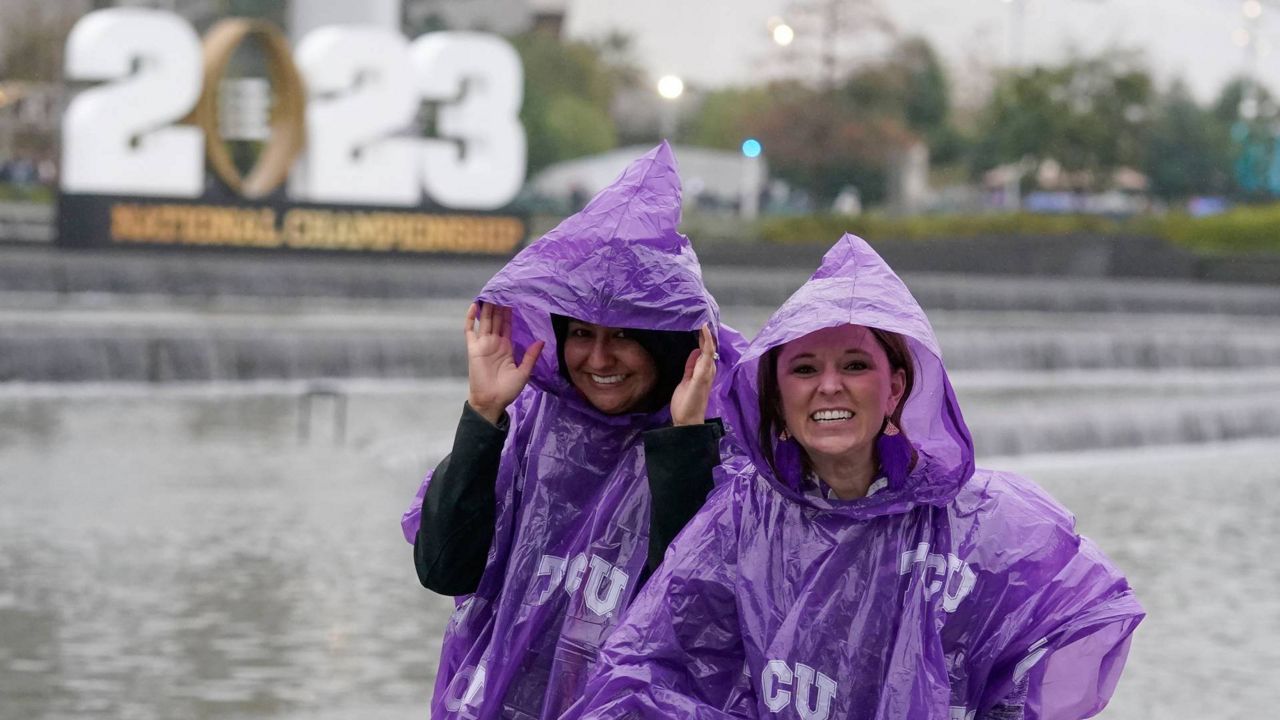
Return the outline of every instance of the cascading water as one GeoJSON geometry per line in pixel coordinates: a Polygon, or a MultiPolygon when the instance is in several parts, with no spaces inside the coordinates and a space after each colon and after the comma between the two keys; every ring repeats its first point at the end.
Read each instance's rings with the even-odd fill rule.
{"type": "MultiPolygon", "coordinates": [[[[441,631],[453,605],[418,588],[397,521],[420,476],[448,450],[466,389],[461,327],[468,296],[496,266],[491,263],[388,263],[354,259],[286,261],[234,256],[195,261],[176,255],[43,256],[23,252],[0,270],[0,720],[34,717],[269,718],[409,717],[426,713],[441,631]]],[[[1280,307],[1275,288],[906,276],[935,323],[983,464],[1026,472],[1079,513],[1082,526],[1126,571],[1149,611],[1113,705],[1103,718],[1267,717],[1277,667],[1267,626],[1280,614],[1268,550],[1280,542],[1280,307]]],[[[729,322],[750,334],[804,277],[803,273],[708,268],[707,276],[729,322]]]]}

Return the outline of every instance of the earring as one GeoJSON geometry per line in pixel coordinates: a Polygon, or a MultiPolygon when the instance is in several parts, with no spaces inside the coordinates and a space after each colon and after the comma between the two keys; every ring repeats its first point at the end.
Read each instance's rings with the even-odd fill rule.
{"type": "Polygon", "coordinates": [[[778,436],[778,440],[784,442],[790,439],[790,436],[788,432],[785,427],[781,431],[778,436]]]}
{"type": "Polygon", "coordinates": [[[891,419],[886,418],[884,427],[881,433],[886,436],[895,436],[900,434],[899,428],[893,423],[891,419]]]}

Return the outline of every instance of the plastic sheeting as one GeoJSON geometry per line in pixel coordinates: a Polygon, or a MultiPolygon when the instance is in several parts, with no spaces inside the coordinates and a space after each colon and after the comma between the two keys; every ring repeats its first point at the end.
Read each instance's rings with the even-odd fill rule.
{"type": "MultiPolygon", "coordinates": [[[[717,416],[732,366],[746,344],[738,333],[720,324],[718,307],[704,286],[699,265],[687,238],[677,232],[681,209],[680,184],[671,150],[665,143],[636,161],[582,210],[518,254],[484,288],[477,300],[513,308],[512,341],[517,359],[537,338],[547,341],[527,387],[508,410],[511,422],[496,485],[498,502],[495,537],[477,593],[460,599],[446,631],[432,708],[432,718],[554,718],[579,696],[599,649],[634,594],[647,555],[649,502],[641,433],[669,421],[668,409],[646,414],[604,415],[590,406],[559,372],[551,313],[608,326],[673,331],[695,331],[708,322],[718,337],[720,361],[709,416],[717,416]]],[[[407,540],[414,541],[429,475],[401,524],[407,540]]]]}
{"type": "Polygon", "coordinates": [[[911,473],[868,497],[845,501],[806,491],[795,455],[779,448],[778,477],[762,462],[759,448],[746,448],[722,467],[728,476],[680,536],[604,648],[597,672],[567,718],[893,718],[1083,718],[1102,710],[1117,682],[1133,631],[1144,614],[1123,577],[1090,541],[1075,534],[1073,517],[1033,483],[1010,474],[974,469],[972,443],[947,377],[933,330],[905,286],[863,240],[847,235],[828,252],[820,269],[769,321],[734,370],[732,404],[745,438],[758,423],[756,375],[759,358],[769,349],[824,327],[853,323],[905,334],[917,365],[916,385],[904,409],[901,427],[920,455],[911,473]]]}

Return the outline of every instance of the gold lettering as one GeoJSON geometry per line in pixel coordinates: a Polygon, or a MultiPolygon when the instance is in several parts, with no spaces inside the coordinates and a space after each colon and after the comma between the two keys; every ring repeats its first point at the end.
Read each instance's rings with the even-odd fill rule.
{"type": "Polygon", "coordinates": [[[345,211],[293,208],[285,213],[277,230],[277,215],[274,209],[200,205],[118,203],[109,208],[111,235],[115,242],[125,243],[264,248],[283,247],[302,249],[423,253],[438,252],[496,254],[511,252],[523,238],[524,225],[518,218],[497,216],[447,215],[415,213],[345,211]]]}

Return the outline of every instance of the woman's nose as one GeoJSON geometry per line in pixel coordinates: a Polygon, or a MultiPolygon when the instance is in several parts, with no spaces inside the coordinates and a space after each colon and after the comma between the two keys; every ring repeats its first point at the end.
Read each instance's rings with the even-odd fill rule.
{"type": "Polygon", "coordinates": [[[608,338],[596,338],[592,345],[590,356],[590,360],[593,367],[600,368],[608,367],[611,363],[612,354],[609,347],[608,338]]]}
{"type": "Polygon", "coordinates": [[[834,394],[839,393],[842,387],[840,382],[838,373],[831,369],[823,369],[819,377],[818,391],[823,394],[834,394]]]}

